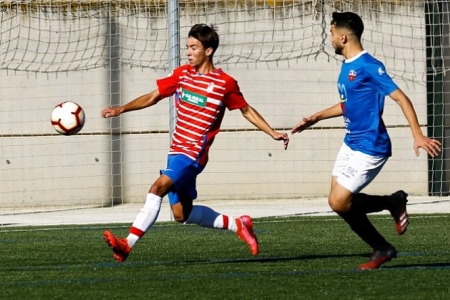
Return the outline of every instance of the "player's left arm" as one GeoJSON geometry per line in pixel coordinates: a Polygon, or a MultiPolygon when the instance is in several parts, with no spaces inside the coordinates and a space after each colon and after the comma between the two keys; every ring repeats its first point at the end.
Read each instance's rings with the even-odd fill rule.
{"type": "Polygon", "coordinates": [[[392,92],[389,96],[401,107],[402,111],[408,122],[411,129],[414,140],[414,149],[416,156],[419,156],[419,148],[425,149],[430,156],[434,157],[438,155],[441,150],[441,144],[439,141],[427,137],[423,134],[418,121],[417,115],[414,108],[412,103],[406,94],[399,88],[392,92]]]}
{"type": "Polygon", "coordinates": [[[275,140],[283,140],[284,142],[284,148],[287,149],[289,142],[289,138],[287,133],[280,133],[275,131],[267,122],[254,108],[249,105],[246,106],[240,109],[243,116],[251,123],[256,127],[262,131],[269,135],[275,140]]]}

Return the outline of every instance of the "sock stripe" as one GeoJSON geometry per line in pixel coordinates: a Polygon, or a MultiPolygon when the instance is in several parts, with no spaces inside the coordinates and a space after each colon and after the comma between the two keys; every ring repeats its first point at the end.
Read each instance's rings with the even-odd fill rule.
{"type": "Polygon", "coordinates": [[[130,229],[130,233],[135,235],[139,237],[140,239],[145,233],[145,232],[135,227],[131,227],[130,229]]]}
{"type": "Polygon", "coordinates": [[[223,229],[228,229],[229,223],[229,217],[224,215],[223,216],[223,229]]]}

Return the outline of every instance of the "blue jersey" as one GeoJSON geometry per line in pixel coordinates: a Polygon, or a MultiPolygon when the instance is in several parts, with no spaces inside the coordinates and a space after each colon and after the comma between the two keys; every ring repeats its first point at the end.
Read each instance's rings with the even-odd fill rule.
{"type": "Polygon", "coordinates": [[[343,142],[352,149],[369,155],[386,157],[391,156],[391,142],[384,123],[382,117],[385,101],[385,97],[399,88],[386,72],[383,64],[365,51],[357,56],[349,60],[343,62],[340,74],[338,80],[338,87],[346,130],[346,134],[343,142]]]}

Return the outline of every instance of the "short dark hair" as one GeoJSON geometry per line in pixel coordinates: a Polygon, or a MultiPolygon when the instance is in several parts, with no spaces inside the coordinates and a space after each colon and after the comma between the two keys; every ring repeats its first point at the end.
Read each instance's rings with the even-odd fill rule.
{"type": "Polygon", "coordinates": [[[362,19],[356,14],[352,12],[333,12],[332,14],[332,18],[331,25],[334,25],[339,28],[345,28],[349,30],[354,34],[356,35],[359,40],[360,40],[364,30],[364,25],[362,19]]]}
{"type": "Polygon", "coordinates": [[[192,27],[188,33],[188,37],[192,37],[200,41],[203,47],[206,49],[211,47],[213,50],[214,54],[219,45],[219,36],[213,24],[209,26],[205,24],[197,24],[193,26],[192,27]]]}

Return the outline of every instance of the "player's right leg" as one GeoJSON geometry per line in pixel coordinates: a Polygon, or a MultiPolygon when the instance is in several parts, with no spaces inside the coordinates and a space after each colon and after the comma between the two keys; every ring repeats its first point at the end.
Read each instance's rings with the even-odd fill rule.
{"type": "Polygon", "coordinates": [[[152,193],[147,194],[146,202],[137,215],[131,227],[127,238],[117,238],[111,231],[107,230],[104,233],[104,240],[113,251],[115,259],[119,262],[124,262],[134,246],[138,241],[156,221],[161,207],[162,198],[152,193]]]}
{"type": "Polygon", "coordinates": [[[172,185],[170,178],[162,174],[155,182],[150,189],[149,194],[148,192],[144,206],[140,210],[135,219],[126,238],[116,237],[111,231],[107,230],[104,233],[104,240],[113,251],[114,257],[119,263],[125,261],[134,246],[144,235],[152,225],[153,226],[157,219],[161,208],[162,198],[167,192],[167,191],[172,185]]]}
{"type": "Polygon", "coordinates": [[[396,250],[393,246],[378,250],[374,250],[369,261],[366,263],[362,264],[357,268],[360,270],[371,270],[379,268],[383,263],[389,262],[392,258],[396,258],[397,254],[396,250]]]}
{"type": "Polygon", "coordinates": [[[115,259],[119,262],[124,262],[128,256],[132,249],[129,245],[127,239],[125,238],[119,238],[114,235],[111,231],[105,229],[104,234],[104,240],[113,251],[113,255],[115,259]]]}

